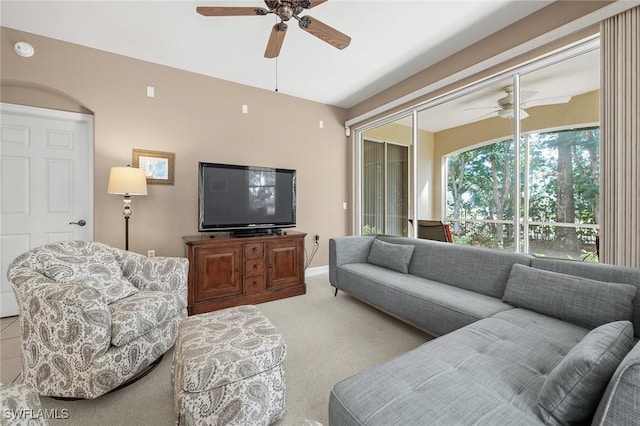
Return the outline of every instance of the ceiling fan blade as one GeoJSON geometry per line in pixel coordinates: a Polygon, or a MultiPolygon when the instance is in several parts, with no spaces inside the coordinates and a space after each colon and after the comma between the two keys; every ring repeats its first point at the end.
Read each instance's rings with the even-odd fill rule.
{"type": "Polygon", "coordinates": [[[308,16],[304,16],[299,19],[299,26],[304,30],[339,49],[344,49],[350,44],[351,38],[345,34],[323,23],[315,18],[308,16]]]}
{"type": "Polygon", "coordinates": [[[521,103],[521,108],[528,108],[538,106],[558,104],[568,103],[571,99],[571,96],[559,96],[557,97],[553,97],[540,99],[536,99],[521,103]]]}
{"type": "Polygon", "coordinates": [[[271,34],[268,41],[264,56],[267,58],[276,58],[279,54],[286,34],[287,26],[286,24],[281,22],[273,26],[271,34]]]}
{"type": "Polygon", "coordinates": [[[498,110],[496,110],[480,116],[481,117],[476,118],[476,121],[487,119],[489,118],[498,116],[498,110]]]}
{"type": "Polygon", "coordinates": [[[255,7],[197,7],[196,12],[204,16],[262,16],[268,14],[269,12],[267,9],[255,7]]]}
{"type": "Polygon", "coordinates": [[[521,90],[520,95],[520,100],[521,104],[525,101],[536,95],[539,92],[535,91],[529,91],[521,90]]]}

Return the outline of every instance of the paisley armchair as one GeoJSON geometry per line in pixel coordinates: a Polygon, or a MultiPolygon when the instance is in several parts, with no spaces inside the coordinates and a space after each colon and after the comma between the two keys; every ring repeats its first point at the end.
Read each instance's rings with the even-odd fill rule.
{"type": "Polygon", "coordinates": [[[22,375],[24,383],[36,389],[39,394],[58,397],[94,399],[131,380],[160,357],[174,344],[180,319],[187,315],[187,290],[188,260],[183,258],[156,257],[152,258],[110,247],[102,243],[79,241],[67,241],[45,245],[31,250],[19,256],[10,264],[7,274],[19,304],[22,341],[22,375]]]}

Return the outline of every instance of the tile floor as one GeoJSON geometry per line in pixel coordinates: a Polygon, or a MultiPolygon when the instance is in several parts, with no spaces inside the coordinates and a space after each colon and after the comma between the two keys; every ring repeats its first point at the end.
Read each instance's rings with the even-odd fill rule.
{"type": "Polygon", "coordinates": [[[0,318],[0,383],[12,383],[20,380],[21,369],[21,348],[20,325],[17,315],[12,317],[0,318]]]}

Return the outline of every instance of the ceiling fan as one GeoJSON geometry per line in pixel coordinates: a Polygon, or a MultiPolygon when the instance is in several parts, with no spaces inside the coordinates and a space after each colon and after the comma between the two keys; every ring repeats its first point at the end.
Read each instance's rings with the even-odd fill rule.
{"type": "MultiPolygon", "coordinates": [[[[537,99],[530,99],[539,92],[533,91],[520,91],[520,115],[521,119],[527,118],[529,115],[524,109],[537,106],[567,103],[571,100],[571,96],[561,96],[537,99]]],[[[513,89],[513,85],[508,86],[501,88],[507,95],[497,100],[497,106],[473,108],[469,108],[466,110],[481,109],[495,109],[492,112],[481,118],[486,118],[494,116],[498,116],[502,118],[514,118],[515,115],[513,89]]]]}
{"type": "Polygon", "coordinates": [[[317,19],[307,15],[299,16],[305,9],[310,9],[323,3],[328,0],[264,0],[267,8],[255,7],[197,7],[197,13],[206,16],[263,16],[269,14],[275,14],[281,20],[273,26],[264,55],[267,58],[274,58],[279,55],[288,26],[286,22],[293,18],[298,21],[299,27],[329,44],[339,49],[344,49],[350,44],[351,38],[317,19]]]}

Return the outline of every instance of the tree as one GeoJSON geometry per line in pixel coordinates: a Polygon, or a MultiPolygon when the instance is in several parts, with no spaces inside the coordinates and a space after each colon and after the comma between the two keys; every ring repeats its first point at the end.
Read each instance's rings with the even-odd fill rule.
{"type": "MultiPolygon", "coordinates": [[[[465,174],[466,158],[469,153],[468,151],[449,157],[448,163],[448,186],[452,195],[453,219],[460,219],[460,216],[463,202],[462,195],[466,191],[465,184],[465,174]]],[[[459,221],[454,221],[454,234],[460,234],[460,225],[459,221]]]]}
{"type": "MultiPolygon", "coordinates": [[[[495,215],[494,219],[501,220],[508,218],[507,211],[512,201],[512,184],[511,186],[512,176],[513,158],[511,154],[512,141],[504,141],[502,142],[490,145],[492,148],[490,152],[490,161],[491,167],[493,203],[495,208],[495,215]]],[[[496,223],[496,235],[501,246],[504,246],[504,225],[501,223],[496,223]]]]}
{"type": "MultiPolygon", "coordinates": [[[[572,148],[573,140],[572,135],[566,132],[559,132],[556,141],[556,147],[558,155],[557,168],[557,177],[558,181],[556,215],[557,222],[566,223],[575,223],[574,173],[573,168],[573,152],[572,148]]],[[[569,252],[573,252],[577,251],[577,243],[576,228],[572,227],[560,227],[556,230],[555,239],[555,243],[556,249],[561,248],[569,252]]]]}
{"type": "MultiPolygon", "coordinates": [[[[555,256],[580,255],[586,245],[594,244],[594,230],[584,228],[555,226],[553,222],[597,224],[599,205],[599,128],[588,128],[525,134],[521,143],[522,157],[528,160],[529,170],[529,181],[523,183],[528,189],[529,220],[551,223],[547,225],[531,225],[529,238],[533,252],[550,254],[555,256]],[[525,146],[529,147],[528,152],[523,151],[525,146]]],[[[449,217],[462,220],[454,222],[454,234],[463,238],[466,243],[496,247],[507,247],[509,234],[504,232],[504,224],[488,224],[473,220],[482,219],[508,220],[524,212],[514,212],[514,195],[520,193],[513,188],[515,165],[513,142],[509,140],[490,144],[451,156],[448,161],[449,171],[447,176],[449,217]]]]}

